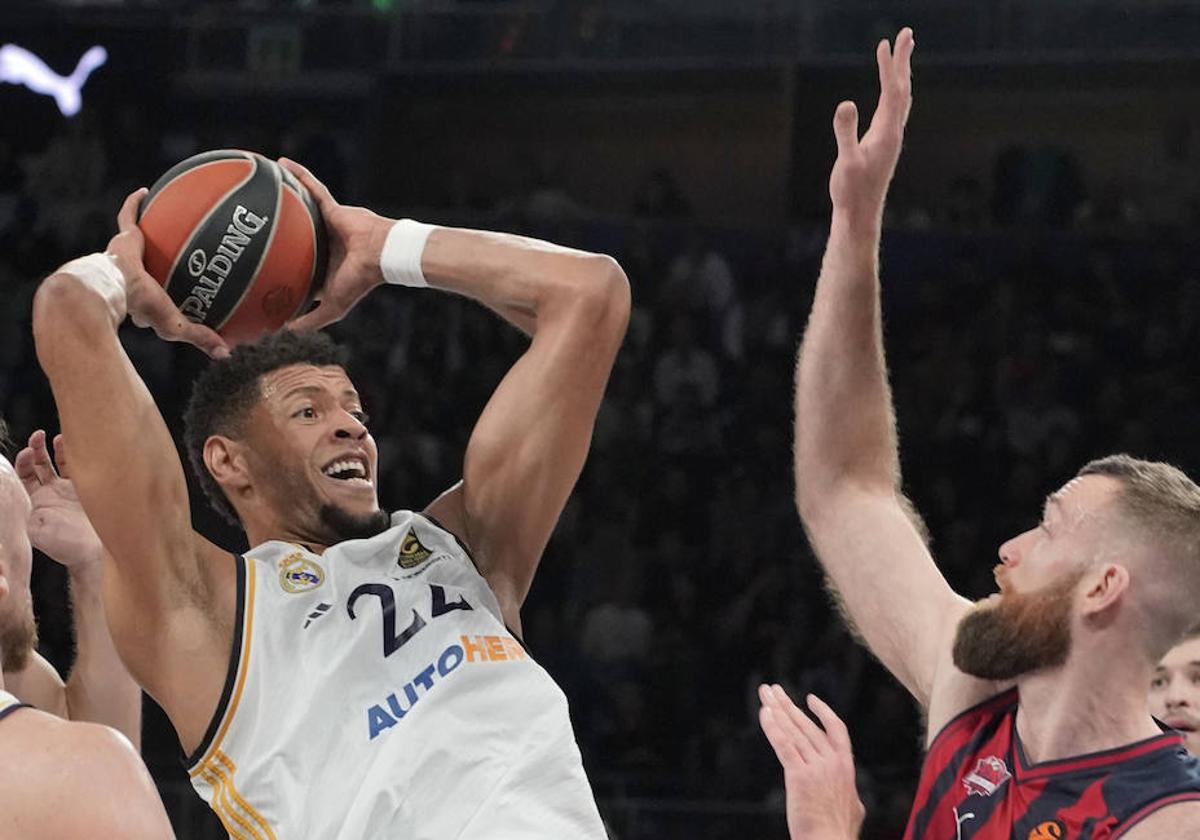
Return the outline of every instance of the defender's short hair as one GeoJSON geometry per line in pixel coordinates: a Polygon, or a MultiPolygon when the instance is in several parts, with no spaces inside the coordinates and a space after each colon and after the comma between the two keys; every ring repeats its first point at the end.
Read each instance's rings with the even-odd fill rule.
{"type": "Polygon", "coordinates": [[[9,428],[4,418],[0,415],[0,456],[7,457],[11,451],[12,443],[9,433],[9,428]]]}
{"type": "Polygon", "coordinates": [[[1146,636],[1147,652],[1156,661],[1189,632],[1200,631],[1196,618],[1200,600],[1200,487],[1181,470],[1167,463],[1139,460],[1124,453],[1092,461],[1079,470],[1079,475],[1103,475],[1117,480],[1122,486],[1116,501],[1118,514],[1152,547],[1157,563],[1153,573],[1146,575],[1142,586],[1152,601],[1153,621],[1147,621],[1146,636]]]}
{"type": "Polygon", "coordinates": [[[184,443],[193,472],[213,508],[231,523],[241,526],[236,513],[219,485],[208,471],[203,456],[205,441],[215,433],[238,440],[244,433],[244,425],[249,413],[262,397],[261,381],[264,375],[285,367],[298,364],[346,367],[347,353],[327,335],[319,332],[304,333],[284,330],[264,335],[256,341],[235,346],[228,358],[213,361],[196,380],[184,416],[184,443]]]}

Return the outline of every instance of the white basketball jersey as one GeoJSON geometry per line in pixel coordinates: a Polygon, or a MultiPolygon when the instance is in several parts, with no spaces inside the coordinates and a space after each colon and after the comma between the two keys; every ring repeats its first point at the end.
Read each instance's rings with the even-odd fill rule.
{"type": "Polygon", "coordinates": [[[392,528],[370,539],[344,541],[319,556],[295,544],[272,540],[238,558],[237,622],[229,673],[216,715],[189,768],[193,785],[219,816],[233,840],[512,840],[606,838],[584,771],[562,691],[506,628],[495,596],[455,537],[424,516],[406,511],[392,514],[392,528]]]}

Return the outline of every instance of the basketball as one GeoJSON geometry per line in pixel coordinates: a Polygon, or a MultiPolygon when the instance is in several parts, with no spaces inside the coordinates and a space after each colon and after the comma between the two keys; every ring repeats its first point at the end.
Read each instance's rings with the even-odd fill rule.
{"type": "Polygon", "coordinates": [[[306,309],[323,283],[326,260],[326,233],[320,213],[307,189],[277,163],[258,154],[239,150],[217,150],[195,155],[170,168],[152,187],[141,205],[138,223],[146,239],[144,265],[188,318],[216,330],[230,345],[253,339],[264,332],[275,331],[306,309]]]}

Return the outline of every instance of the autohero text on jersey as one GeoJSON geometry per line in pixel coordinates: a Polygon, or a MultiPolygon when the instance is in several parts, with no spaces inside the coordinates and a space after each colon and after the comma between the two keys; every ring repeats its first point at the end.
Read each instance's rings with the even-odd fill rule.
{"type": "Polygon", "coordinates": [[[382,703],[373,705],[367,711],[369,740],[373,740],[386,730],[394,726],[410,712],[421,699],[463,664],[472,665],[526,660],[526,654],[520,643],[512,636],[482,635],[462,635],[459,643],[449,645],[440,655],[397,691],[388,694],[382,703]]]}

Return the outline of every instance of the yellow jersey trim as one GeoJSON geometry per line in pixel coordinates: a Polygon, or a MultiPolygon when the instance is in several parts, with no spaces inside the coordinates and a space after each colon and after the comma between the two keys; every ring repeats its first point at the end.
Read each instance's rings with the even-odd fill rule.
{"type": "Polygon", "coordinates": [[[239,653],[238,672],[234,690],[223,716],[222,722],[215,736],[203,755],[189,772],[189,776],[196,777],[208,768],[218,750],[238,708],[249,668],[253,630],[256,583],[256,562],[245,558],[246,591],[242,619],[242,643],[239,653]]]}

